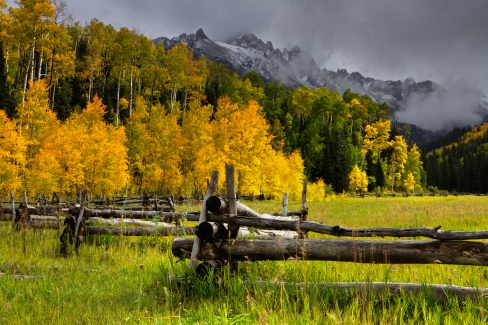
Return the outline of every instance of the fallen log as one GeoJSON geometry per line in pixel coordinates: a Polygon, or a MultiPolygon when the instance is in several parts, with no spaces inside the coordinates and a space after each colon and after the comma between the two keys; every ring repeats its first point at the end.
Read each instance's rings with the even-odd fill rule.
{"type": "MultiPolygon", "coordinates": [[[[287,214],[288,217],[293,216],[295,216],[299,218],[303,216],[306,213],[302,210],[299,210],[295,211],[288,211],[287,214]]],[[[283,211],[279,212],[276,212],[271,215],[273,216],[280,217],[284,217],[284,215],[283,211]]],[[[294,219],[296,219],[295,217],[294,219]]]]}
{"type": "Polygon", "coordinates": [[[486,299],[488,296],[488,288],[478,288],[461,286],[437,284],[404,283],[372,282],[317,282],[297,283],[274,281],[244,281],[243,283],[249,287],[257,286],[266,288],[272,286],[298,288],[329,288],[343,290],[355,290],[359,292],[372,292],[380,294],[385,292],[389,294],[408,293],[417,295],[420,293],[431,294],[435,299],[442,300],[446,300],[453,296],[463,299],[468,298],[479,298],[486,299]]]}
{"type": "MultiPolygon", "coordinates": [[[[24,208],[17,208],[17,210],[20,210],[27,211],[29,215],[33,215],[46,216],[53,215],[59,212],[69,213],[69,209],[65,208],[63,209],[59,209],[55,207],[34,207],[30,206],[30,207],[26,209],[24,208]]],[[[11,214],[12,210],[11,208],[7,208],[3,207],[5,208],[0,208],[0,213],[9,214],[11,214]]]]}
{"type": "Polygon", "coordinates": [[[30,215],[29,218],[30,220],[47,221],[55,221],[60,220],[65,218],[59,218],[55,216],[49,215],[30,215]]]}
{"type": "MultiPolygon", "coordinates": [[[[207,209],[214,214],[229,214],[229,204],[228,200],[217,196],[212,196],[206,200],[206,205],[207,209]]],[[[253,210],[240,202],[236,201],[237,215],[252,216],[250,217],[260,218],[261,214],[253,210]]]]}
{"type": "Polygon", "coordinates": [[[64,225],[63,222],[49,221],[29,220],[27,223],[28,228],[41,229],[58,229],[62,227],[64,225]]]}
{"type": "MultiPolygon", "coordinates": [[[[195,233],[195,229],[192,227],[175,227],[153,228],[139,228],[125,227],[127,228],[104,226],[85,226],[85,234],[104,235],[109,235],[132,236],[151,236],[155,235],[162,236],[192,235],[196,234],[195,233]]],[[[192,242],[193,244],[193,239],[190,239],[192,242]]]]}
{"type": "MultiPolygon", "coordinates": [[[[254,229],[250,229],[246,227],[241,227],[239,231],[237,238],[242,239],[276,239],[281,237],[291,239],[299,237],[298,233],[294,231],[266,230],[254,229]]],[[[196,236],[203,240],[228,239],[229,235],[227,229],[220,224],[208,222],[203,222],[198,225],[196,232],[196,236]]]]}
{"type": "MultiPolygon", "coordinates": [[[[190,215],[196,215],[191,221],[198,221],[198,216],[199,212],[180,213],[174,212],[152,211],[134,211],[130,210],[108,209],[98,209],[84,208],[84,217],[87,218],[93,217],[110,218],[131,218],[136,219],[149,218],[153,218],[158,217],[171,220],[183,219],[186,218],[190,221],[190,215]]],[[[79,214],[80,208],[71,208],[69,211],[70,214],[75,215],[79,214]]]]}
{"type": "MultiPolygon", "coordinates": [[[[265,240],[236,240],[220,243],[219,247],[214,243],[208,242],[204,243],[198,257],[202,260],[229,259],[257,261],[262,260],[280,260],[293,259],[335,261],[363,263],[398,264],[448,264],[488,266],[488,243],[463,241],[376,241],[354,240],[324,240],[316,239],[298,240],[278,239],[271,244],[265,240]]],[[[194,239],[178,238],[173,241],[172,252],[176,257],[187,258],[194,239]]]]}
{"type": "Polygon", "coordinates": [[[96,217],[92,217],[84,222],[87,224],[95,224],[99,223],[103,224],[118,225],[124,224],[125,225],[132,225],[144,227],[173,227],[174,225],[169,223],[163,222],[155,222],[136,219],[125,218],[121,219],[107,219],[96,217]]]}
{"type": "Polygon", "coordinates": [[[302,231],[312,232],[334,236],[365,237],[424,237],[441,240],[463,240],[488,239],[488,230],[480,231],[444,231],[440,230],[440,226],[433,228],[346,228],[339,226],[332,226],[310,221],[300,221],[295,219],[275,218],[269,217],[255,218],[238,216],[234,218],[223,215],[208,215],[208,221],[213,222],[232,222],[237,225],[265,229],[302,231]]]}
{"type": "Polygon", "coordinates": [[[275,240],[279,238],[294,239],[299,238],[298,232],[292,231],[266,230],[254,229],[250,229],[246,227],[241,227],[238,235],[238,239],[246,239],[269,240],[275,240]]]}

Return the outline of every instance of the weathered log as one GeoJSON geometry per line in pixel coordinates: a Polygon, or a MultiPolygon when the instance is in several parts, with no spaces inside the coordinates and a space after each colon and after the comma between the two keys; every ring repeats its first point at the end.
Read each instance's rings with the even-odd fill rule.
{"type": "Polygon", "coordinates": [[[438,284],[432,284],[381,282],[315,282],[299,283],[272,281],[244,281],[244,284],[252,288],[253,286],[266,287],[275,286],[297,288],[329,288],[343,290],[355,290],[359,292],[372,292],[380,294],[385,292],[389,294],[407,293],[416,294],[423,293],[431,295],[436,299],[441,300],[446,300],[453,296],[461,299],[472,298],[477,298],[486,299],[488,296],[488,288],[478,288],[461,286],[438,284]]]}
{"type": "MultiPolygon", "coordinates": [[[[237,216],[239,217],[232,218],[232,222],[240,226],[254,227],[261,229],[289,230],[300,231],[307,231],[340,237],[342,236],[357,237],[424,237],[441,240],[461,240],[488,239],[488,230],[482,231],[444,231],[440,230],[440,226],[433,228],[346,228],[339,226],[330,226],[310,221],[288,220],[281,218],[254,218],[237,216]]],[[[213,215],[208,215],[208,221],[215,222],[231,222],[230,216],[213,215]]]]}
{"type": "Polygon", "coordinates": [[[118,225],[122,224],[127,225],[132,225],[146,227],[171,227],[175,225],[169,223],[163,222],[156,222],[148,221],[137,219],[124,218],[122,219],[107,219],[95,217],[91,217],[91,218],[85,221],[85,224],[94,224],[99,223],[103,224],[118,225]]]}
{"type": "Polygon", "coordinates": [[[223,213],[228,212],[228,206],[227,201],[222,198],[218,196],[210,196],[206,201],[206,206],[207,210],[215,214],[219,214],[221,210],[223,213]]]}
{"type": "MultiPolygon", "coordinates": [[[[130,227],[124,228],[119,227],[101,226],[85,226],[85,234],[104,235],[109,235],[132,236],[151,236],[155,235],[162,236],[192,235],[194,235],[196,230],[192,227],[176,227],[154,228],[134,228],[130,227]]],[[[193,244],[193,239],[190,239],[192,242],[193,244]]]]}
{"type": "MultiPolygon", "coordinates": [[[[233,214],[229,212],[229,204],[228,199],[223,198],[216,196],[211,196],[206,202],[206,206],[208,210],[214,214],[233,214]]],[[[262,215],[243,204],[237,201],[236,200],[237,215],[246,216],[251,216],[257,218],[263,217],[262,215]]]]}
{"type": "Polygon", "coordinates": [[[228,233],[227,228],[226,228],[220,224],[208,222],[204,221],[205,222],[200,222],[197,227],[196,234],[197,237],[203,240],[209,241],[207,240],[223,239],[228,238],[228,233]]]}
{"type": "MultiPolygon", "coordinates": [[[[47,216],[56,214],[59,211],[66,213],[68,213],[70,209],[62,209],[58,210],[58,208],[54,207],[30,207],[26,209],[22,207],[22,209],[27,211],[28,215],[42,215],[47,216]]],[[[0,206],[0,212],[11,214],[12,210],[11,208],[1,208],[0,206]]]]}
{"type": "MultiPolygon", "coordinates": [[[[206,202],[209,197],[216,191],[218,184],[218,175],[219,175],[218,171],[212,171],[211,176],[211,180],[207,188],[202,204],[202,206],[199,217],[199,223],[206,222],[207,220],[207,215],[206,202]]],[[[191,251],[189,269],[193,269],[197,266],[198,262],[198,256],[200,252],[201,246],[201,240],[199,237],[195,237],[192,241],[192,246],[191,251]]]]}
{"type": "MultiPolygon", "coordinates": [[[[322,240],[318,239],[296,240],[281,239],[274,241],[271,246],[269,241],[263,240],[234,240],[230,242],[223,242],[218,246],[212,243],[204,243],[199,256],[201,260],[214,259],[226,259],[230,257],[237,260],[282,260],[291,259],[316,260],[367,263],[394,264],[448,264],[488,266],[488,243],[463,241],[375,241],[353,240],[322,240]]],[[[181,258],[188,257],[186,252],[192,247],[193,239],[178,238],[173,241],[172,250],[174,255],[181,258]]]]}
{"type": "Polygon", "coordinates": [[[169,207],[165,207],[159,206],[157,208],[155,207],[146,207],[139,206],[135,207],[124,207],[117,210],[132,211],[158,211],[167,212],[171,212],[171,210],[169,207]]]}
{"type": "MultiPolygon", "coordinates": [[[[240,239],[250,239],[248,238],[257,239],[276,239],[280,237],[291,239],[294,238],[298,238],[298,233],[294,231],[263,230],[254,229],[252,230],[246,227],[240,227],[239,232],[237,237],[240,239]]],[[[203,240],[227,239],[229,236],[227,229],[220,224],[208,222],[204,222],[199,224],[197,228],[196,235],[203,240]]]]}
{"type": "MultiPolygon", "coordinates": [[[[287,213],[287,217],[289,217],[295,220],[297,219],[302,220],[303,214],[304,216],[304,211],[302,210],[299,210],[295,211],[288,211],[287,213]],[[291,217],[296,217],[294,218],[291,217]]],[[[273,216],[280,217],[284,217],[283,211],[279,212],[276,212],[271,215],[273,216]]]]}
{"type": "Polygon", "coordinates": [[[58,229],[62,227],[63,225],[64,224],[60,221],[61,222],[51,221],[50,221],[30,220],[27,222],[27,226],[30,228],[39,229],[58,229]]]}
{"type": "Polygon", "coordinates": [[[294,239],[299,238],[298,232],[292,231],[268,230],[255,229],[251,229],[246,227],[240,227],[239,233],[238,235],[238,239],[244,239],[267,240],[275,240],[281,238],[290,239],[294,239]]]}
{"type": "MultiPolygon", "coordinates": [[[[187,218],[189,220],[198,221],[199,212],[178,213],[174,212],[152,211],[134,211],[111,209],[98,209],[84,208],[84,214],[85,218],[97,217],[108,218],[131,218],[135,219],[160,217],[169,220],[174,220],[187,218]]],[[[73,215],[77,215],[81,208],[72,208],[68,211],[73,215]]]]}
{"type": "Polygon", "coordinates": [[[56,221],[61,219],[55,216],[49,215],[51,216],[45,215],[30,215],[29,218],[30,220],[45,221],[56,221]]]}

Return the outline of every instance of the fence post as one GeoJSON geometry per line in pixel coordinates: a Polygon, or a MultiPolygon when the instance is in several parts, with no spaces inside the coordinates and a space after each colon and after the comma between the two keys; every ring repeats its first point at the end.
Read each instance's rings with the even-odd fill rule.
{"type": "MultiPolygon", "coordinates": [[[[300,218],[301,221],[307,221],[308,215],[308,210],[306,197],[307,193],[307,185],[308,183],[306,179],[303,181],[302,200],[302,212],[300,218]]],[[[306,231],[299,231],[299,234],[300,238],[304,239],[308,237],[308,235],[306,231]]]]}
{"type": "MultiPolygon", "coordinates": [[[[207,221],[207,213],[206,202],[209,197],[215,192],[218,185],[218,171],[212,171],[210,184],[209,182],[206,193],[204,197],[200,213],[199,220],[199,224],[207,221]]],[[[201,239],[197,236],[195,236],[192,249],[190,260],[189,269],[193,269],[197,266],[198,260],[198,256],[200,252],[201,244],[201,239]]]]}
{"type": "Polygon", "coordinates": [[[12,191],[10,191],[11,204],[12,214],[12,227],[15,227],[16,213],[15,207],[15,203],[14,192],[12,191]]]}
{"type": "Polygon", "coordinates": [[[308,220],[307,219],[308,211],[306,195],[307,195],[307,182],[306,178],[303,182],[302,199],[302,216],[301,220],[304,221],[308,220]]]}
{"type": "MultiPolygon", "coordinates": [[[[235,170],[234,166],[226,163],[225,167],[226,175],[226,188],[228,200],[229,215],[234,217],[237,216],[237,202],[236,198],[235,179],[235,170]]],[[[239,226],[229,224],[230,238],[237,238],[239,231],[239,226]]]]}
{"type": "Polygon", "coordinates": [[[79,233],[79,232],[83,218],[85,206],[85,204],[88,198],[88,190],[84,190],[81,196],[80,201],[80,212],[76,223],[74,235],[75,245],[75,251],[78,252],[78,248],[80,244],[79,233]]]}
{"type": "Polygon", "coordinates": [[[28,200],[26,191],[24,191],[24,201],[25,209],[27,210],[29,206],[28,204],[28,200]]]}
{"type": "Polygon", "coordinates": [[[282,203],[283,207],[283,216],[286,217],[287,217],[288,209],[288,194],[286,191],[283,195],[283,199],[282,203]]]}

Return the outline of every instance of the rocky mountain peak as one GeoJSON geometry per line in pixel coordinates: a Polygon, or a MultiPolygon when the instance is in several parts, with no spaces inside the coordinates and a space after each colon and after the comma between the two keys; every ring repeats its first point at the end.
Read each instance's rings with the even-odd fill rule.
{"type": "Polygon", "coordinates": [[[265,43],[254,34],[250,33],[248,34],[243,34],[239,36],[229,44],[245,48],[250,48],[255,49],[264,53],[268,54],[274,51],[274,49],[273,45],[269,40],[265,43]]]}
{"type": "Polygon", "coordinates": [[[207,40],[209,39],[205,33],[204,32],[202,28],[199,28],[195,34],[195,36],[199,39],[207,39],[207,40]]]}

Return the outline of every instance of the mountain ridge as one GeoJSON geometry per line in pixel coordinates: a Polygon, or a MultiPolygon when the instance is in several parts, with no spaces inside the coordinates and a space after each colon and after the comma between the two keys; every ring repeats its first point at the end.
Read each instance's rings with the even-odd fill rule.
{"type": "MultiPolygon", "coordinates": [[[[186,43],[193,52],[195,58],[202,56],[226,66],[231,71],[243,76],[252,71],[257,72],[265,82],[280,81],[289,89],[304,86],[315,88],[324,86],[341,94],[347,89],[360,95],[369,95],[375,102],[386,102],[390,107],[391,120],[396,120],[396,113],[405,113],[410,99],[420,101],[447,93],[446,89],[432,81],[428,80],[417,82],[410,77],[403,80],[379,80],[364,76],[358,72],[349,73],[346,69],[338,69],[334,71],[319,67],[311,55],[297,46],[290,49],[281,50],[274,47],[270,41],[264,42],[255,35],[251,33],[240,35],[224,42],[211,40],[200,27],[195,34],[183,34],[172,38],[160,37],[153,40],[155,44],[162,43],[167,50],[181,43],[186,43]]],[[[435,132],[422,128],[417,139],[418,143],[431,141],[444,132],[440,130],[435,132]]],[[[484,114],[483,119],[488,121],[488,114],[485,109],[480,109],[480,115],[484,114]]],[[[444,131],[448,131],[448,126],[444,131]]]]}
{"type": "Polygon", "coordinates": [[[404,100],[411,93],[427,94],[442,88],[429,80],[418,82],[408,78],[403,81],[399,80],[379,80],[369,77],[365,77],[359,72],[350,73],[345,69],[338,69],[334,71],[319,67],[311,55],[297,46],[290,49],[275,49],[270,41],[265,43],[255,35],[251,33],[240,35],[233,39],[226,42],[210,40],[201,28],[194,34],[183,34],[172,38],[160,37],[153,40],[155,44],[162,43],[165,48],[169,49],[180,43],[186,43],[188,47],[192,49],[196,58],[203,55],[209,59],[222,63],[228,67],[232,72],[236,72],[242,76],[252,71],[256,71],[266,82],[278,80],[290,88],[301,86],[308,86],[314,88],[324,86],[342,93],[348,88],[352,91],[361,95],[367,94],[378,102],[387,102],[394,112],[404,107],[404,100]]]}

